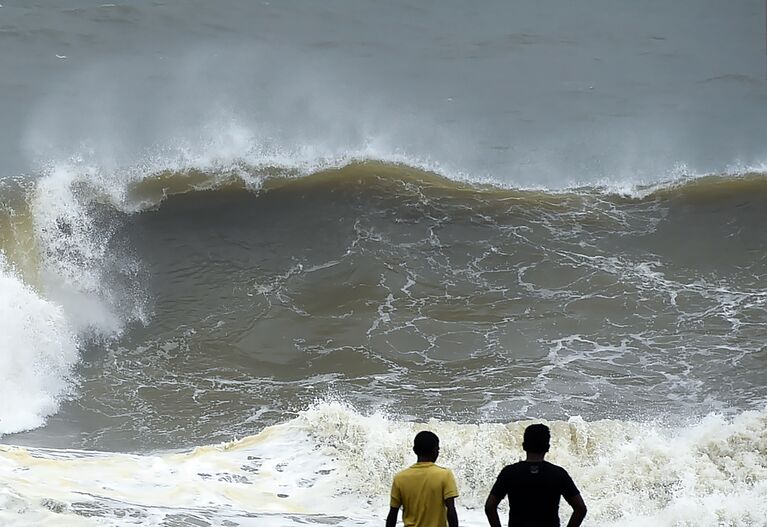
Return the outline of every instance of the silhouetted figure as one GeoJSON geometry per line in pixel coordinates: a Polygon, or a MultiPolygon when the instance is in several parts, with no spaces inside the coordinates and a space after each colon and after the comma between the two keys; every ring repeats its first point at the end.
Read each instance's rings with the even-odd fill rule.
{"type": "Polygon", "coordinates": [[[405,527],[458,527],[458,520],[454,502],[458,494],[454,476],[450,470],[435,464],[439,454],[439,440],[435,433],[423,430],[415,436],[413,450],[417,457],[417,463],[401,471],[394,476],[391,491],[390,510],[386,520],[386,527],[395,527],[400,507],[403,507],[403,520],[405,527]]]}
{"type": "Polygon", "coordinates": [[[550,432],[548,427],[542,424],[534,424],[527,427],[524,433],[523,448],[526,452],[526,460],[504,467],[500,473],[485,503],[485,513],[491,527],[501,527],[497,509],[500,502],[507,495],[509,500],[509,527],[559,527],[560,523],[558,513],[560,495],[574,508],[566,527],[580,527],[587,511],[585,504],[575,484],[565,469],[545,461],[544,456],[549,451],[550,441],[550,432]]]}

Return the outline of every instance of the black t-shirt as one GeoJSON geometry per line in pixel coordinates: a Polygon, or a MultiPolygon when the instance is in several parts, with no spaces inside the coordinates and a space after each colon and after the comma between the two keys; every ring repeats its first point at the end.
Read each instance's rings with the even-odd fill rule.
{"type": "Polygon", "coordinates": [[[560,527],[558,512],[560,496],[571,497],[580,493],[565,469],[545,461],[537,462],[521,461],[503,468],[490,492],[500,501],[508,495],[510,508],[509,513],[509,527],[560,527]]]}

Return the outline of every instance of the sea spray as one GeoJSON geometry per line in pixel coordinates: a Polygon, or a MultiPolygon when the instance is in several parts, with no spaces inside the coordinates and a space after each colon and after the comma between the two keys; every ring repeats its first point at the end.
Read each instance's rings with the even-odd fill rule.
{"type": "Polygon", "coordinates": [[[39,241],[42,286],[48,296],[62,305],[69,320],[78,333],[90,333],[105,336],[118,334],[126,322],[132,319],[146,319],[141,299],[134,297],[117,287],[116,275],[127,275],[128,282],[137,277],[139,268],[125,252],[111,243],[115,230],[119,224],[119,216],[112,213],[99,214],[99,203],[121,203],[124,186],[108,183],[97,169],[82,166],[74,167],[64,165],[52,167],[46,175],[38,180],[30,205],[33,214],[36,237],[39,241]]]}
{"type": "Polygon", "coordinates": [[[60,306],[42,297],[28,285],[24,283],[0,252],[0,402],[0,435],[31,429],[42,425],[46,417],[56,412],[63,397],[71,393],[71,377],[72,367],[78,359],[77,337],[68,324],[60,306]]]}

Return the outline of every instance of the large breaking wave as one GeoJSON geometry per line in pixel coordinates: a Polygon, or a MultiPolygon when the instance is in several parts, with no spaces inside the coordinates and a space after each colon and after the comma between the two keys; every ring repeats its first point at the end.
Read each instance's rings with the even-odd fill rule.
{"type": "Polygon", "coordinates": [[[384,160],[365,160],[363,152],[332,159],[312,159],[310,153],[289,159],[259,152],[264,158],[257,164],[235,156],[175,159],[159,157],[124,170],[111,171],[87,164],[80,158],[49,167],[37,176],[4,181],[2,189],[4,201],[0,231],[3,295],[3,349],[15,351],[5,354],[0,379],[8,394],[15,393],[14,404],[5,405],[0,420],[0,434],[41,426],[45,417],[56,411],[59,400],[73,392],[72,368],[78,359],[78,342],[83,338],[109,338],[120,334],[127,323],[145,322],[150,318],[149,293],[143,283],[141,258],[128,248],[112,243],[126,216],[157,208],[170,196],[202,191],[270,192],[277,189],[312,193],[321,188],[357,186],[369,194],[449,196],[451,200],[470,195],[532,208],[553,206],[552,211],[579,214],[577,210],[612,208],[627,203],[665,202],[722,204],[737,214],[744,202],[762,202],[767,192],[767,178],[761,171],[699,177],[687,176],[652,186],[611,184],[551,190],[506,188],[485,179],[474,181],[464,175],[440,173],[440,166],[396,157],[384,160]]]}

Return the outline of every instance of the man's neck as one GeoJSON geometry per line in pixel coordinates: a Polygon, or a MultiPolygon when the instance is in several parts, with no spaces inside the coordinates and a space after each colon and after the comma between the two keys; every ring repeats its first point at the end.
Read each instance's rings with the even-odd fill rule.
{"type": "Polygon", "coordinates": [[[529,462],[540,462],[544,461],[545,453],[537,453],[527,452],[526,455],[526,461],[529,462]]]}
{"type": "Polygon", "coordinates": [[[430,457],[426,457],[418,456],[417,458],[417,462],[420,463],[433,463],[436,461],[435,459],[430,457]]]}

